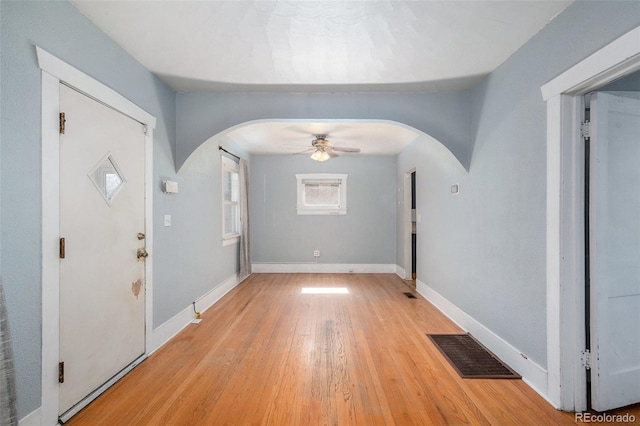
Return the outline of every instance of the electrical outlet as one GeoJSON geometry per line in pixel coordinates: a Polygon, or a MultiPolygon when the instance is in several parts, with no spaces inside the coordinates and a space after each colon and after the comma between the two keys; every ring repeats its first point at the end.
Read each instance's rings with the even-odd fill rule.
{"type": "Polygon", "coordinates": [[[318,250],[314,250],[313,256],[316,257],[320,257],[320,251],[318,250]]]}

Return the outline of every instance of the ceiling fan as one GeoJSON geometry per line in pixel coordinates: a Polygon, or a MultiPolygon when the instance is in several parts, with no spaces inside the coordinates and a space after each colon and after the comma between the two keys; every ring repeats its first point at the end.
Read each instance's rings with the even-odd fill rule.
{"type": "Polygon", "coordinates": [[[327,138],[327,135],[319,134],[314,136],[314,139],[311,143],[312,147],[296,154],[302,154],[313,151],[310,157],[314,160],[319,162],[323,162],[331,158],[340,156],[335,152],[357,153],[361,150],[357,148],[341,147],[333,146],[327,138]]]}

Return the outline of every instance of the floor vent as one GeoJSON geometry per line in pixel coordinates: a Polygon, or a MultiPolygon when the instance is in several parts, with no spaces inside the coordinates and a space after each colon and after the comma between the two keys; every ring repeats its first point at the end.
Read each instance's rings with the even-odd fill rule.
{"type": "Polygon", "coordinates": [[[403,293],[407,298],[412,299],[417,299],[417,298],[413,293],[409,292],[404,292],[406,293],[403,293]]]}
{"type": "Polygon", "coordinates": [[[519,379],[522,377],[505,364],[496,356],[478,342],[469,334],[426,334],[459,374],[463,378],[480,378],[519,379]]]}

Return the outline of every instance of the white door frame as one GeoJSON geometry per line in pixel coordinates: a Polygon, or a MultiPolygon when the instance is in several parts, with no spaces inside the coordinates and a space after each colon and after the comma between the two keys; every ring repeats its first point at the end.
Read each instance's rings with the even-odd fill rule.
{"type": "Polygon", "coordinates": [[[412,280],[412,206],[411,202],[412,196],[411,174],[416,171],[415,167],[405,172],[404,177],[404,200],[403,223],[404,245],[404,280],[412,280]]]}
{"type": "Polygon", "coordinates": [[[149,351],[152,333],[153,315],[152,304],[153,226],[152,202],[153,188],[153,130],[156,124],[156,118],[146,112],[118,93],[40,48],[36,46],[36,52],[39,66],[42,71],[42,108],[41,112],[42,140],[42,367],[41,424],[53,425],[58,423],[58,397],[59,387],[57,369],[59,358],[59,223],[60,216],[59,183],[59,85],[63,83],[145,125],[147,129],[145,136],[145,222],[146,245],[149,256],[146,261],[145,310],[146,333],[145,354],[149,351]]]}
{"type": "Polygon", "coordinates": [[[541,87],[543,97],[547,104],[547,305],[547,347],[548,399],[558,408],[569,411],[585,411],[587,406],[586,375],[581,362],[581,351],[585,350],[584,223],[584,144],[580,135],[580,123],[584,116],[583,95],[600,87],[620,77],[640,69],[640,26],[632,30],[591,55],[541,87]]]}

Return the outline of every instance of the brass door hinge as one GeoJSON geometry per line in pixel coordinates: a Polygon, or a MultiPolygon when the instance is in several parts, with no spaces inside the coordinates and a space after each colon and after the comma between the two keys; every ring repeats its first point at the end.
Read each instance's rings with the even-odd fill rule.
{"type": "Polygon", "coordinates": [[[59,383],[64,383],[64,362],[59,362],[59,383]]]}
{"type": "Polygon", "coordinates": [[[61,259],[65,259],[65,253],[66,249],[65,244],[65,238],[60,238],[59,241],[59,258],[61,259]]]}
{"type": "Polygon", "coordinates": [[[64,111],[59,114],[59,132],[60,134],[64,134],[65,132],[65,126],[66,120],[64,111]]]}

